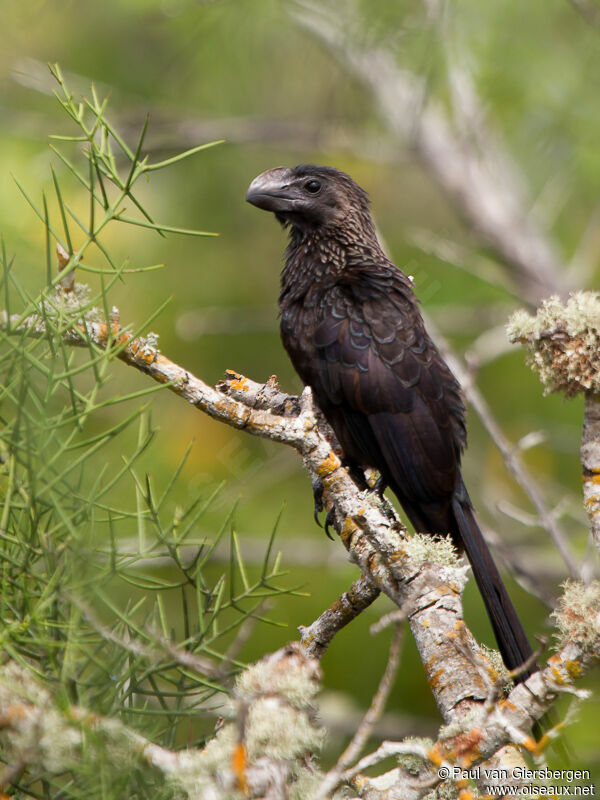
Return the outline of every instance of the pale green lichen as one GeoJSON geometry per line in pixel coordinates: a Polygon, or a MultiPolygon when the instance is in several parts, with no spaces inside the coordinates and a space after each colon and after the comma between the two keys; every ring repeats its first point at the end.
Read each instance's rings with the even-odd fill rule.
{"type": "Polygon", "coordinates": [[[407,555],[412,558],[421,563],[430,562],[450,567],[460,567],[460,558],[449,536],[433,536],[429,534],[423,534],[417,533],[402,541],[402,546],[407,555]]]}
{"type": "Polygon", "coordinates": [[[434,743],[432,739],[420,737],[406,737],[402,743],[408,747],[414,746],[414,753],[397,754],[397,763],[403,767],[408,773],[416,777],[420,775],[426,768],[431,766],[431,762],[420,754],[420,752],[428,753],[434,747],[434,743]]]}
{"type": "Polygon", "coordinates": [[[48,691],[38,684],[27,670],[13,662],[8,662],[0,668],[0,716],[10,721],[10,733],[2,736],[3,751],[9,758],[13,757],[19,760],[22,753],[35,754],[35,761],[51,773],[57,773],[65,771],[79,759],[82,737],[80,731],[66,721],[61,713],[54,708],[48,691]]]}
{"type": "Polygon", "coordinates": [[[248,700],[255,696],[275,694],[286,699],[290,704],[298,708],[309,706],[314,699],[319,689],[319,675],[317,662],[302,655],[295,656],[292,652],[289,658],[282,660],[268,657],[260,661],[241,673],[236,682],[235,694],[248,700]]]}
{"type": "Polygon", "coordinates": [[[563,584],[563,592],[558,609],[552,614],[558,629],[558,639],[559,647],[563,646],[568,642],[575,642],[586,648],[600,652],[600,581],[593,581],[587,585],[578,581],[568,581],[563,584]]]}
{"type": "Polygon", "coordinates": [[[319,687],[319,667],[315,660],[307,657],[299,644],[295,643],[268,656],[243,672],[237,679],[230,714],[236,719],[225,724],[197,757],[189,760],[177,776],[180,783],[191,796],[207,796],[211,787],[219,787],[219,796],[235,800],[242,797],[231,771],[232,758],[240,739],[239,719],[244,719],[243,740],[249,769],[263,759],[280,763],[289,776],[286,782],[290,799],[303,800],[323,777],[313,766],[307,756],[316,754],[322,747],[325,732],[316,722],[313,702],[319,687]]]}
{"type": "Polygon", "coordinates": [[[490,679],[495,681],[497,685],[503,688],[509,688],[513,685],[513,681],[510,676],[509,672],[505,665],[501,655],[499,651],[491,648],[484,644],[480,644],[479,647],[484,657],[489,661],[491,669],[495,675],[490,675],[490,679]]]}
{"type": "Polygon", "coordinates": [[[250,761],[264,756],[274,759],[290,759],[298,757],[307,752],[317,752],[323,744],[324,731],[314,725],[308,714],[280,701],[279,697],[265,697],[254,702],[249,710],[246,725],[246,744],[250,761]]]}
{"type": "Polygon", "coordinates": [[[57,315],[64,314],[70,316],[83,315],[88,322],[98,321],[102,318],[98,308],[89,306],[91,295],[90,287],[86,284],[76,282],[70,290],[66,291],[62,289],[58,289],[52,296],[49,302],[45,303],[45,312],[51,316],[56,317],[57,315]]]}
{"type": "Polygon", "coordinates": [[[22,666],[9,662],[0,667],[0,718],[5,719],[5,729],[0,728],[0,748],[7,763],[34,763],[41,768],[55,774],[75,768],[85,759],[89,762],[97,757],[96,748],[101,747],[116,769],[125,770],[145,760],[161,771],[173,789],[182,796],[221,800],[243,800],[247,795],[240,783],[240,774],[232,768],[234,754],[243,745],[247,762],[244,770],[249,777],[254,769],[260,781],[271,773],[284,782],[289,800],[301,800],[310,795],[324,775],[315,768],[311,758],[323,745],[324,731],[318,724],[313,703],[319,684],[320,671],[317,661],[306,656],[300,644],[293,643],[248,669],[237,681],[234,701],[235,719],[225,724],[203,750],[190,749],[174,753],[154,751],[140,737],[117,720],[98,717],[81,709],[66,714],[54,704],[51,694],[22,666]]]}
{"type": "Polygon", "coordinates": [[[149,332],[142,337],[139,337],[140,349],[143,355],[147,356],[156,355],[160,353],[158,346],[159,335],[154,332],[149,332]]]}
{"type": "Polygon", "coordinates": [[[593,292],[577,292],[570,295],[565,304],[556,295],[544,301],[534,317],[521,309],[512,315],[506,327],[510,342],[520,342],[525,346],[530,366],[538,372],[546,392],[559,391],[570,397],[585,391],[600,392],[600,294],[593,292]]]}

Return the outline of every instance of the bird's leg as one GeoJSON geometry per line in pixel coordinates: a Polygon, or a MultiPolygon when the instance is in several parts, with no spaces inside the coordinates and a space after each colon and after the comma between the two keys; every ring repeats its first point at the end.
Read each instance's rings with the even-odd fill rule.
{"type": "Polygon", "coordinates": [[[385,497],[384,494],[388,484],[382,473],[374,469],[368,468],[364,474],[363,480],[366,490],[371,494],[376,495],[378,506],[387,517],[391,520],[395,520],[395,513],[393,508],[385,497]]]}
{"type": "Polygon", "coordinates": [[[373,483],[369,485],[370,491],[376,492],[380,498],[383,498],[384,493],[387,487],[387,484],[382,474],[377,472],[377,478],[373,483]]]}
{"type": "Polygon", "coordinates": [[[360,491],[364,491],[370,489],[363,469],[354,463],[343,461],[343,466],[347,469],[348,473],[360,491]]]}
{"type": "Polygon", "coordinates": [[[353,463],[344,461],[343,463],[353,481],[361,491],[376,492],[381,498],[387,486],[387,483],[382,474],[376,470],[369,468],[365,470],[353,463]]]}

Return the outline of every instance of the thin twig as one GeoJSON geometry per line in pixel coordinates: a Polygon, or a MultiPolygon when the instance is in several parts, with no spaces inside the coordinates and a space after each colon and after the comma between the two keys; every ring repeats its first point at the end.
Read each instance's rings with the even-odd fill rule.
{"type": "Polygon", "coordinates": [[[364,574],[324,612],[309,626],[299,626],[301,642],[310,656],[321,658],[335,634],[360,614],[378,598],[380,591],[364,574]]]}
{"type": "Polygon", "coordinates": [[[377,690],[373,697],[369,708],[350,742],[339,758],[336,764],[327,774],[314,795],[314,800],[330,797],[331,793],[341,782],[343,773],[356,759],[372,734],[375,725],[383,712],[398,669],[403,639],[403,629],[402,625],[396,625],[390,646],[387,664],[377,690]]]}
{"type": "Polygon", "coordinates": [[[104,640],[109,641],[126,651],[155,663],[167,654],[178,664],[193,670],[204,676],[220,677],[220,667],[215,663],[205,658],[178,647],[157,632],[148,632],[148,637],[153,641],[151,646],[144,645],[139,640],[120,635],[100,622],[92,608],[79,597],[71,595],[69,599],[85,616],[88,623],[104,640]]]}

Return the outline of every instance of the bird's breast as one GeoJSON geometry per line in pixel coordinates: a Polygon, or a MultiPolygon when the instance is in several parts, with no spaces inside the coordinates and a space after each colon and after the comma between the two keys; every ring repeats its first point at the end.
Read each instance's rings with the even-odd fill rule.
{"type": "Polygon", "coordinates": [[[317,393],[321,380],[322,354],[319,350],[316,336],[328,307],[328,298],[332,290],[318,283],[312,283],[300,297],[280,297],[280,329],[282,342],[295,368],[305,385],[311,385],[317,393]]]}

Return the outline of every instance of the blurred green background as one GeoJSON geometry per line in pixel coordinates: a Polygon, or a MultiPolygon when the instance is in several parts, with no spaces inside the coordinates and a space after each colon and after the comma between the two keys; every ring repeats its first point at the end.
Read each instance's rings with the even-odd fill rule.
{"type": "MultiPolygon", "coordinates": [[[[48,133],[74,133],[54,98],[46,61],[59,62],[73,92],[84,94],[93,80],[100,94],[110,93],[111,117],[132,144],[147,112],[151,115],[146,149],[155,160],[208,140],[227,138],[227,142],[151,178],[144,190],[145,206],[163,223],[219,232],[219,238],[167,237],[116,225],[108,240],[116,259],[129,258],[133,265],[164,263],[164,270],[134,276],[111,294],[124,322],[141,323],[169,296],[171,304],[152,324],[164,353],[213,385],[229,367],[261,382],[276,373],[283,389],[294,393],[300,387],[280,344],[277,323],[278,276],[285,237],[273,219],[244,203],[245,190],[254,175],[277,164],[326,163],[345,170],[369,191],[377,223],[394,262],[415,278],[427,312],[458,352],[465,352],[484,330],[501,325],[520,299],[418,247],[426,232],[459,244],[467,253],[494,261],[455,214],[454,208],[412,153],[386,130],[373,99],[326,48],[293,19],[294,4],[278,0],[106,0],[102,4],[83,0],[1,0],[3,43],[0,53],[0,228],[22,282],[33,290],[45,281],[44,231],[10,176],[14,173],[34,197],[51,184],[51,162],[74,209],[86,198],[47,147],[48,133]]],[[[596,285],[600,237],[600,33],[566,0],[455,1],[447,6],[454,46],[466,57],[493,131],[519,165],[534,213],[560,248],[566,266],[584,289],[596,285]]],[[[178,486],[182,504],[225,483],[198,533],[212,536],[236,501],[235,523],[246,558],[261,561],[265,541],[283,507],[277,542],[292,583],[311,595],[280,600],[270,615],[288,627],[259,627],[242,656],[250,661],[295,637],[296,625],[310,623],[357,575],[339,542],[329,542],[313,522],[311,488],[295,454],[213,422],[166,391],[152,397],[152,421],[160,430],[143,465],[164,486],[191,441],[195,442],[178,486]]],[[[550,507],[560,506],[561,522],[579,562],[593,563],[580,498],[579,448],[582,403],[543,396],[539,383],[517,349],[492,360],[478,371],[478,382],[509,439],[515,443],[531,431],[544,431],[545,440],[522,455],[550,507]]],[[[568,573],[544,530],[524,523],[533,510],[474,413],[470,412],[465,478],[481,516],[552,596],[568,573]]],[[[337,637],[323,661],[326,711],[332,723],[331,754],[351,731],[357,711],[368,704],[385,664],[389,633],[371,637],[367,627],[389,607],[383,599],[337,637]]],[[[360,3],[361,34],[394,50],[400,63],[426,78],[430,92],[444,103],[447,93],[443,44],[423,2],[378,2],[360,3]]],[[[400,675],[390,701],[385,737],[436,731],[439,720],[412,643],[407,636],[400,675]]],[[[584,704],[571,731],[577,767],[600,771],[597,725],[600,680],[593,674],[582,683],[594,689],[594,696],[584,704]]],[[[544,605],[508,580],[529,632],[549,633],[544,605]]],[[[467,619],[477,637],[494,644],[476,590],[469,584],[465,597],[467,619]]],[[[124,366],[114,366],[113,390],[124,393],[138,389],[145,378],[124,366]]],[[[109,411],[91,425],[109,425],[109,411]]],[[[102,459],[121,458],[119,449],[102,459]]]]}

